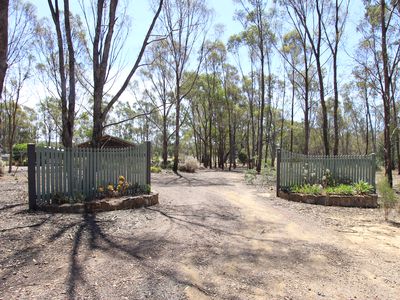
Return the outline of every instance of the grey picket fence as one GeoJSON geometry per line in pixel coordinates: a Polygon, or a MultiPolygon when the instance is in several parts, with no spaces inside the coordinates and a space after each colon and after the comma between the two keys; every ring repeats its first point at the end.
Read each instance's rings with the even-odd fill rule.
{"type": "Polygon", "coordinates": [[[119,176],[124,176],[128,183],[143,186],[150,184],[150,143],[147,142],[143,144],[128,148],[107,149],[75,148],[59,149],[43,147],[35,147],[35,145],[28,145],[28,164],[29,198],[30,208],[35,209],[36,207],[46,203],[50,203],[52,198],[56,195],[61,195],[70,198],[80,197],[89,198],[96,196],[99,186],[104,186],[106,189],[108,184],[117,184],[119,176]]]}
{"type": "Polygon", "coordinates": [[[343,155],[335,156],[313,155],[306,155],[288,152],[284,150],[278,149],[277,156],[277,192],[282,189],[286,189],[296,185],[302,185],[311,182],[321,182],[329,169],[330,176],[337,182],[345,182],[354,183],[361,180],[367,182],[375,187],[376,159],[375,154],[367,155],[343,155]]]}

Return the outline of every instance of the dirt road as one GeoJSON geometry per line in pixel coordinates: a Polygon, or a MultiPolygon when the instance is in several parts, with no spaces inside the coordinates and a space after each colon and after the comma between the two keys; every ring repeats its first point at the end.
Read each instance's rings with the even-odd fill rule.
{"type": "Polygon", "coordinates": [[[54,215],[41,213],[33,214],[25,212],[26,190],[23,173],[17,180],[8,178],[0,180],[0,277],[0,299],[252,299],[400,299],[400,227],[395,223],[383,223],[379,210],[325,207],[289,202],[275,198],[273,190],[267,189],[260,191],[243,183],[243,175],[238,173],[202,171],[179,178],[172,174],[155,175],[153,188],[160,193],[160,204],[146,209],[102,213],[95,215],[54,215]]]}

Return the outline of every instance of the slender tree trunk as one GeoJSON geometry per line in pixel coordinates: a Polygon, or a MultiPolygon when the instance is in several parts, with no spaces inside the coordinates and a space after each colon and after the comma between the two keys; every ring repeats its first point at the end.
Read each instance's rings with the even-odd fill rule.
{"type": "MultiPolygon", "coordinates": [[[[176,94],[176,116],[175,123],[176,121],[175,134],[174,157],[173,166],[173,170],[176,174],[178,170],[179,158],[180,138],[179,131],[180,133],[180,107],[181,101],[180,96],[181,98],[180,92],[180,88],[179,84],[180,80],[177,79],[176,94]]],[[[177,77],[178,79],[178,74],[177,77]]]]}
{"type": "Polygon", "coordinates": [[[332,52],[333,60],[333,76],[334,98],[334,109],[333,113],[334,129],[334,145],[333,154],[334,156],[338,155],[339,145],[339,127],[338,118],[339,96],[338,88],[337,71],[337,59],[339,40],[340,35],[339,28],[339,9],[338,0],[336,0],[335,3],[335,44],[332,52]]]}
{"type": "Polygon", "coordinates": [[[309,111],[309,93],[310,89],[309,74],[309,68],[307,58],[307,54],[306,41],[304,41],[303,44],[304,65],[305,69],[305,80],[304,87],[305,91],[304,100],[304,130],[305,142],[303,154],[308,156],[309,150],[310,132],[309,111]]]}
{"type": "MultiPolygon", "coordinates": [[[[261,170],[261,164],[263,157],[262,158],[263,139],[264,119],[265,97],[265,84],[264,63],[264,51],[262,50],[264,46],[263,44],[260,45],[261,55],[261,78],[260,82],[261,88],[261,101],[260,114],[259,123],[258,134],[257,155],[257,163],[256,170],[259,174],[261,170]]],[[[262,39],[260,43],[263,43],[262,39]]]]}
{"type": "Polygon", "coordinates": [[[162,133],[163,137],[162,154],[162,158],[163,162],[162,163],[164,168],[166,168],[168,164],[168,148],[167,129],[166,119],[168,119],[164,113],[163,120],[163,131],[162,133]]]}
{"type": "MultiPolygon", "coordinates": [[[[294,130],[294,109],[295,91],[295,83],[294,79],[295,73],[294,69],[292,69],[292,89],[291,108],[291,119],[290,138],[290,152],[293,152],[293,148],[294,130]]],[[[306,143],[308,143],[307,140],[306,143]]],[[[307,111],[307,108],[306,109],[307,111]]]]}
{"type": "MultiPolygon", "coordinates": [[[[3,88],[7,67],[8,39],[8,16],[9,0],[0,0],[0,100],[2,97],[3,88]]],[[[0,123],[1,125],[1,118],[0,123]]]]}
{"type": "Polygon", "coordinates": [[[391,116],[390,93],[390,87],[389,68],[388,64],[387,43],[387,28],[385,16],[386,8],[386,4],[385,0],[380,0],[380,8],[381,34],[382,43],[381,44],[384,79],[383,103],[384,109],[384,148],[385,170],[385,175],[387,178],[388,182],[391,187],[393,186],[392,167],[391,138],[390,129],[391,122],[390,121],[391,116]]]}

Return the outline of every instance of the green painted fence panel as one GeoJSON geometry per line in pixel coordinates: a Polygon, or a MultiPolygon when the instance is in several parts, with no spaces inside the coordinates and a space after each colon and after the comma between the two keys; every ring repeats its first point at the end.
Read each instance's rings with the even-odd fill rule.
{"type": "Polygon", "coordinates": [[[362,180],[367,182],[375,187],[375,175],[376,169],[375,154],[368,155],[364,156],[360,155],[336,156],[310,155],[307,156],[302,154],[293,153],[284,150],[280,150],[280,162],[278,180],[280,189],[286,189],[296,185],[301,185],[307,183],[321,183],[328,169],[332,177],[336,182],[349,182],[354,183],[362,180]]]}
{"type": "Polygon", "coordinates": [[[143,187],[146,183],[147,173],[147,153],[146,143],[138,146],[128,148],[104,149],[88,149],[78,148],[58,149],[43,147],[35,147],[36,161],[35,169],[36,191],[36,201],[38,205],[47,203],[51,203],[52,199],[55,194],[60,194],[72,198],[80,195],[86,198],[95,196],[100,185],[106,188],[109,183],[113,184],[117,184],[119,176],[123,175],[130,184],[137,184],[143,187]]]}

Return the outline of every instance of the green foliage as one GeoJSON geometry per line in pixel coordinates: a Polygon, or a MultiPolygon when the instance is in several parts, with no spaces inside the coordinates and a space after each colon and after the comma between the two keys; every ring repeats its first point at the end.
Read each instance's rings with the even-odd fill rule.
{"type": "Polygon", "coordinates": [[[160,173],[162,169],[160,168],[162,167],[156,166],[151,166],[150,170],[152,174],[153,173],[160,173]]]}
{"type": "Polygon", "coordinates": [[[27,143],[23,143],[21,144],[16,144],[13,148],[13,160],[20,163],[24,163],[22,162],[27,159],[27,143]]]}
{"type": "Polygon", "coordinates": [[[239,162],[243,164],[244,164],[248,161],[248,157],[246,153],[242,151],[238,154],[238,156],[239,162]]]}
{"type": "Polygon", "coordinates": [[[321,195],[323,190],[321,186],[316,184],[310,185],[312,184],[304,184],[306,185],[298,186],[294,186],[290,189],[291,191],[291,192],[304,194],[315,195],[321,195]]]}
{"type": "Polygon", "coordinates": [[[361,180],[353,185],[354,187],[355,193],[361,195],[369,194],[373,192],[374,191],[374,187],[368,183],[361,180]]]}
{"type": "Polygon", "coordinates": [[[255,178],[256,180],[257,171],[254,169],[250,169],[246,170],[244,177],[246,183],[251,185],[254,184],[255,178]]]}
{"type": "Polygon", "coordinates": [[[351,185],[342,184],[335,186],[331,187],[331,186],[326,188],[326,194],[331,195],[331,194],[336,195],[354,195],[355,193],[355,188],[351,185]]]}
{"type": "Polygon", "coordinates": [[[398,199],[396,196],[395,192],[390,186],[386,178],[382,178],[378,183],[377,185],[379,194],[381,197],[380,199],[382,203],[384,210],[385,216],[385,220],[388,220],[389,211],[394,208],[395,208],[397,201],[398,203],[398,199]]]}

